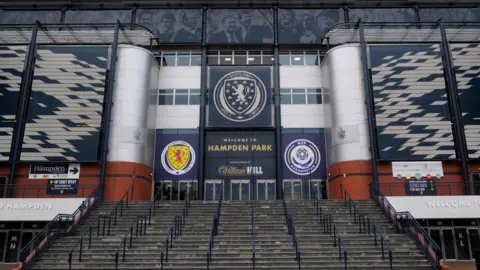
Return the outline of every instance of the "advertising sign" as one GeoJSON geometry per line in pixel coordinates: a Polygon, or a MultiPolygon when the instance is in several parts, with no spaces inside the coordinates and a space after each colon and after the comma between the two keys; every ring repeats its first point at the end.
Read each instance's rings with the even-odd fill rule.
{"type": "Polygon", "coordinates": [[[50,221],[58,214],[72,214],[81,205],[85,198],[45,198],[37,199],[9,198],[7,199],[0,199],[0,216],[2,221],[50,221]]]}
{"type": "Polygon", "coordinates": [[[208,127],[258,127],[273,126],[272,109],[272,71],[271,67],[258,67],[253,66],[243,67],[239,66],[231,67],[218,66],[209,68],[209,100],[207,120],[208,127]]]}
{"type": "Polygon", "coordinates": [[[275,179],[275,143],[274,132],[266,131],[261,132],[208,132],[206,135],[206,158],[205,167],[206,178],[211,179],[224,179],[228,178],[243,179],[275,179]]]}
{"type": "Polygon", "coordinates": [[[73,195],[77,194],[78,190],[78,179],[49,179],[47,183],[47,187],[46,192],[49,195],[73,195]]]}
{"type": "Polygon", "coordinates": [[[436,188],[435,181],[431,180],[406,180],[404,181],[405,189],[405,194],[408,196],[431,196],[436,195],[436,188]]]}
{"type": "Polygon", "coordinates": [[[283,166],[283,178],[288,179],[326,179],[327,177],[325,146],[324,134],[282,134],[282,150],[284,163],[283,166]]]}
{"type": "Polygon", "coordinates": [[[398,179],[406,178],[407,180],[412,179],[420,179],[424,178],[428,179],[433,178],[441,179],[444,175],[443,171],[442,162],[438,161],[430,161],[426,162],[392,162],[392,175],[398,179]]]}
{"type": "Polygon", "coordinates": [[[194,179],[198,178],[198,158],[197,154],[198,148],[198,134],[165,134],[157,133],[156,143],[155,164],[155,180],[171,180],[194,179]]]}
{"type": "Polygon", "coordinates": [[[80,175],[80,164],[76,163],[61,163],[57,164],[31,164],[29,174],[29,179],[79,179],[80,175]]]}

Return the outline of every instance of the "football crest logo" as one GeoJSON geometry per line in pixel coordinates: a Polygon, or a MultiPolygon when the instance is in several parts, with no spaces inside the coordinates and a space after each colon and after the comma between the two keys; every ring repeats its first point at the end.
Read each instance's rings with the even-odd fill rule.
{"type": "Polygon", "coordinates": [[[222,116],[231,121],[238,122],[245,122],[253,119],[261,113],[265,107],[267,95],[267,90],[263,82],[254,74],[246,71],[235,71],[227,74],[219,80],[214,89],[213,96],[215,107],[222,116]]]}
{"type": "Polygon", "coordinates": [[[176,175],[181,175],[187,173],[194,166],[195,160],[195,153],[193,147],[188,143],[184,141],[174,141],[168,144],[163,150],[161,156],[161,162],[164,169],[171,174],[176,175]]]}
{"type": "Polygon", "coordinates": [[[310,141],[305,139],[297,139],[288,145],[285,151],[285,162],[290,171],[298,175],[307,175],[311,174],[316,171],[320,164],[321,160],[320,152],[316,145],[310,141]]]}

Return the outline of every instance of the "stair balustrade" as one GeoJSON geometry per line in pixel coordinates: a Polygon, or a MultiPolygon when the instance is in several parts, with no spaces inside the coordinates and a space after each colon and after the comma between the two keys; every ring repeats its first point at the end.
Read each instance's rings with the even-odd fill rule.
{"type": "Polygon", "coordinates": [[[344,184],[340,184],[340,188],[342,196],[346,206],[348,200],[348,205],[350,214],[354,216],[354,223],[359,223],[359,231],[364,234],[373,235],[374,239],[374,245],[378,247],[378,235],[380,238],[380,242],[382,254],[382,260],[385,260],[385,248],[387,248],[389,257],[390,269],[393,269],[393,250],[388,243],[384,234],[381,234],[374,220],[370,218],[367,214],[363,215],[360,212],[357,205],[349,193],[343,185],[344,184]]]}
{"type": "Polygon", "coordinates": [[[126,257],[126,254],[127,244],[129,249],[130,248],[132,247],[133,240],[133,236],[139,236],[146,235],[146,228],[147,224],[148,216],[138,216],[128,229],[126,235],[125,235],[115,253],[115,270],[119,269],[118,268],[119,258],[119,253],[121,249],[122,251],[122,262],[124,262],[126,257]]]}
{"type": "Polygon", "coordinates": [[[254,218],[254,211],[253,200],[250,200],[251,208],[251,225],[252,243],[252,264],[253,270],[255,270],[256,257],[255,256],[256,251],[255,242],[255,235],[254,218]]]}
{"type": "Polygon", "coordinates": [[[317,215],[319,216],[320,222],[323,226],[323,233],[332,236],[333,240],[334,247],[338,247],[339,260],[341,261],[343,258],[344,264],[344,269],[347,269],[348,254],[343,240],[339,232],[331,215],[324,212],[322,208],[319,204],[318,196],[315,189],[312,184],[311,188],[312,192],[312,198],[314,206],[316,209],[317,215]]]}
{"type": "Polygon", "coordinates": [[[84,217],[100,198],[100,186],[99,184],[72,214],[59,214],[46,225],[43,230],[34,236],[30,242],[25,245],[21,252],[21,261],[22,265],[21,269],[28,269],[38,258],[52,243],[56,239],[63,234],[70,233],[82,222],[84,217]]]}
{"type": "Polygon", "coordinates": [[[211,259],[212,261],[212,250],[214,246],[214,238],[218,233],[218,228],[221,211],[221,209],[223,193],[220,193],[219,199],[217,205],[216,211],[213,218],[212,222],[212,226],[210,236],[208,241],[207,262],[207,270],[209,270],[210,264],[211,259]]]}
{"type": "Polygon", "coordinates": [[[385,196],[379,191],[378,185],[370,184],[370,196],[379,206],[384,214],[395,227],[397,231],[402,233],[404,232],[408,234],[413,240],[422,250],[426,257],[434,267],[436,269],[440,269],[440,261],[442,258],[440,247],[435,242],[411,214],[410,212],[396,212],[396,211],[385,196]]]}
{"type": "Polygon", "coordinates": [[[287,203],[284,196],[283,197],[284,192],[282,186],[282,192],[283,204],[285,220],[288,230],[288,234],[292,236],[292,242],[295,249],[295,260],[297,261],[298,265],[298,269],[301,269],[301,254],[299,245],[298,240],[298,235],[296,231],[296,228],[292,215],[290,215],[289,216],[287,203]]]}
{"type": "Polygon", "coordinates": [[[172,223],[165,238],[161,255],[161,269],[163,270],[164,262],[168,262],[168,255],[169,249],[172,249],[174,240],[180,235],[185,224],[186,217],[188,216],[188,209],[190,206],[190,193],[188,193],[186,197],[185,204],[180,216],[175,216],[172,221],[172,223]]]}

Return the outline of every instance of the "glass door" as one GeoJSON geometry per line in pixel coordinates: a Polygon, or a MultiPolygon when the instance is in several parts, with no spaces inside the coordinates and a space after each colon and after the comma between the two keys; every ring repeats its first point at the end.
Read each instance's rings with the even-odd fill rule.
{"type": "Polygon", "coordinates": [[[318,199],[327,199],[327,188],[326,184],[327,184],[326,180],[322,179],[312,179],[311,182],[312,188],[315,190],[311,190],[312,197],[314,195],[313,191],[315,191],[315,195],[316,193],[318,199]]]}
{"type": "Polygon", "coordinates": [[[230,189],[230,199],[233,200],[250,200],[250,180],[231,180],[230,189]]]}
{"type": "Polygon", "coordinates": [[[291,179],[287,180],[283,180],[284,195],[286,200],[302,200],[303,196],[302,181],[301,179],[291,179]]]}
{"type": "Polygon", "coordinates": [[[195,199],[196,197],[196,192],[197,180],[180,180],[179,182],[178,180],[179,185],[178,192],[178,196],[179,200],[185,200],[188,193],[189,195],[190,193],[190,199],[195,199]]]}
{"type": "Polygon", "coordinates": [[[275,200],[276,198],[275,185],[275,180],[257,180],[257,200],[275,200]]]}
{"type": "Polygon", "coordinates": [[[206,180],[205,185],[205,199],[208,200],[217,200],[220,198],[220,194],[224,191],[223,190],[222,180],[206,180]]]}

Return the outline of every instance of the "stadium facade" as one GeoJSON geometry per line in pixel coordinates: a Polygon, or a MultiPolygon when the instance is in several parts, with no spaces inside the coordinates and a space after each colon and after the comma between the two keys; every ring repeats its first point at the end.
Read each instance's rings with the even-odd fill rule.
{"type": "MultiPolygon", "coordinates": [[[[242,4],[234,5],[149,1],[143,5],[117,3],[66,5],[50,2],[30,6],[21,1],[5,5],[0,15],[0,83],[0,184],[5,198],[68,197],[83,198],[99,184],[104,185],[104,200],[118,200],[134,183],[134,199],[150,200],[155,188],[163,188],[164,199],[181,200],[188,194],[197,199],[214,200],[222,193],[227,200],[309,199],[312,186],[326,199],[341,198],[341,183],[355,199],[369,199],[371,188],[379,188],[385,195],[470,195],[479,193],[480,123],[477,105],[480,67],[480,9],[463,2],[454,5],[388,2],[381,7],[365,2],[348,5],[313,3],[242,4]]],[[[4,251],[0,261],[17,261],[15,254],[4,251]]],[[[0,250],[10,237],[1,230],[0,250]]],[[[21,227],[34,226],[24,220],[18,220],[21,227]]]]}

